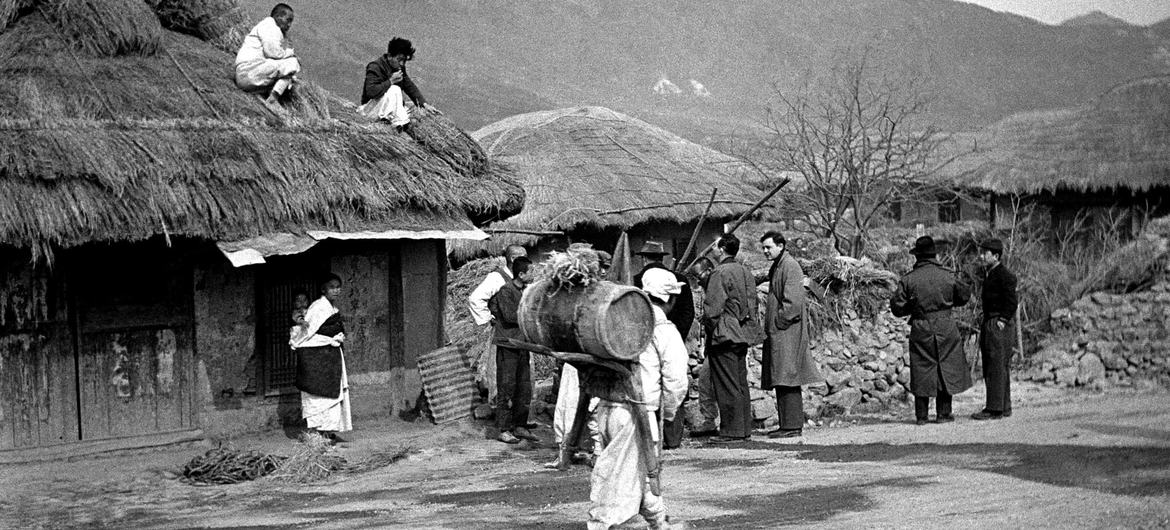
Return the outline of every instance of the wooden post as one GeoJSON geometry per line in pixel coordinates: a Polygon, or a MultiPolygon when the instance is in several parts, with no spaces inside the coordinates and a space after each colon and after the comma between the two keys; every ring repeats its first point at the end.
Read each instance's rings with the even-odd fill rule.
{"type": "Polygon", "coordinates": [[[713,188],[711,196],[704,212],[698,221],[687,246],[682,254],[676,258],[674,272],[678,273],[682,271],[681,267],[687,257],[693,249],[714,201],[717,193],[717,188],[713,188]]]}
{"type": "MultiPolygon", "coordinates": [[[[730,235],[743,224],[747,219],[751,215],[760,208],[763,204],[777,193],[792,180],[786,177],[773,189],[739,217],[735,223],[725,232],[730,235]]],[[[712,242],[687,265],[688,266],[680,270],[687,270],[705,256],[713,248],[715,243],[712,242]]]]}

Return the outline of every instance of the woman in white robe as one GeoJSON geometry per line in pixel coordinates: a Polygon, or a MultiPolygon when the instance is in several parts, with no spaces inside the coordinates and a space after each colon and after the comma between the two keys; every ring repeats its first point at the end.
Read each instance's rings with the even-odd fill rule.
{"type": "Polygon", "coordinates": [[[347,377],[341,345],[345,338],[341,316],[335,304],[341,293],[341,280],[336,276],[332,274],[322,286],[322,296],[311,304],[305,314],[306,328],[290,344],[297,353],[298,364],[297,377],[297,386],[301,391],[301,401],[302,415],[309,430],[319,432],[335,443],[346,441],[335,434],[352,430],[351,412],[347,377]]]}

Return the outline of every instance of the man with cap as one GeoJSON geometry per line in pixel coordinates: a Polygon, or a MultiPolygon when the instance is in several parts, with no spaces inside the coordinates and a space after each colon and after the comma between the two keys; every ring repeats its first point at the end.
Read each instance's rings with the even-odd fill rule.
{"type": "MultiPolygon", "coordinates": [[[[676,295],[674,301],[666,312],[666,316],[674,325],[685,342],[695,318],[694,301],[692,290],[685,276],[671,272],[675,279],[681,286],[681,291],[676,295]]],[[[648,240],[636,254],[643,256],[643,269],[633,277],[634,286],[641,289],[644,274],[651,269],[669,270],[663,260],[666,254],[662,243],[648,240]]],[[[681,445],[683,430],[683,421],[667,422],[664,426],[664,448],[673,449],[681,445]]]]}
{"type": "Polygon", "coordinates": [[[924,425],[928,419],[930,398],[936,397],[936,423],[954,422],[952,410],[952,396],[968,389],[972,384],[962,347],[962,338],[951,309],[966,304],[970,296],[970,288],[956,276],[953,271],[942,266],[935,258],[937,252],[934,240],[929,235],[917,238],[910,253],[917,258],[913,270],[902,276],[890,304],[894,316],[909,316],[911,329],[909,340],[911,379],[911,391],[915,398],[916,425],[924,425]]]}
{"type": "Polygon", "coordinates": [[[971,417],[977,420],[992,420],[1010,416],[1012,412],[1010,393],[1010,362],[1014,352],[1013,346],[1014,330],[1013,321],[1018,305],[1016,276],[1002,264],[1004,244],[998,239],[992,239],[981,244],[980,262],[987,268],[982,290],[982,318],[979,341],[983,374],[987,391],[985,408],[971,417]]]}
{"type": "Polygon", "coordinates": [[[619,525],[640,513],[652,529],[665,529],[674,527],[668,521],[662,496],[650,482],[658,478],[658,469],[649,469],[643,451],[657,451],[657,415],[660,410],[664,421],[673,419],[687,391],[687,350],[674,325],[667,319],[665,311],[681,291],[683,285],[667,270],[651,269],[643,277],[643,289],[651,300],[655,323],[652,340],[631,368],[633,382],[615,384],[613,371],[584,368],[581,373],[584,388],[599,399],[594,415],[602,448],[591,474],[589,529],[607,529],[619,525]],[[647,414],[648,434],[639,428],[636,414],[647,414]],[[640,395],[631,395],[631,388],[640,388],[640,395]]]}

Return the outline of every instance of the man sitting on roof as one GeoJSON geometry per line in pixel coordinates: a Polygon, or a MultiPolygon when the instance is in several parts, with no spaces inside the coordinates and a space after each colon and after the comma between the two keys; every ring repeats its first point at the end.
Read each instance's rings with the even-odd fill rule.
{"type": "Polygon", "coordinates": [[[273,8],[270,15],[257,24],[246,36],[237,54],[235,63],[237,87],[245,91],[262,93],[266,91],[270,93],[264,103],[271,105],[277,104],[279,99],[296,81],[296,75],[301,69],[293,49],[286,46],[285,38],[294,19],[293,8],[281,2],[273,8]]]}
{"type": "Polygon", "coordinates": [[[387,121],[401,131],[407,129],[410,123],[410,115],[405,103],[403,95],[409,96],[416,106],[428,110],[435,111],[434,107],[428,104],[405,70],[406,62],[412,60],[415,50],[410,40],[395,37],[390,40],[385,54],[367,65],[363,90],[359,111],[367,117],[387,121]]]}

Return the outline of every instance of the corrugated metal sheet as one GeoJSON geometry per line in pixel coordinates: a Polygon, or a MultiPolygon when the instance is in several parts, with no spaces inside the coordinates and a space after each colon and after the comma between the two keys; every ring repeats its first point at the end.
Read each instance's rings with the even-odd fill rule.
{"type": "Polygon", "coordinates": [[[462,350],[455,346],[447,346],[420,355],[418,359],[418,367],[426,396],[436,423],[442,424],[460,419],[471,415],[474,401],[477,394],[474,373],[462,350]]]}

